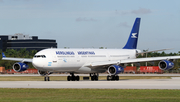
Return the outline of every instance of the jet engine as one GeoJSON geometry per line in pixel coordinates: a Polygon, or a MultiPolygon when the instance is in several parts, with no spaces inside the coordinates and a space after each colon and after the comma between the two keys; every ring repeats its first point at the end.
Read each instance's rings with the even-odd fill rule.
{"type": "Polygon", "coordinates": [[[30,67],[26,64],[21,62],[18,62],[13,65],[13,70],[17,72],[21,72],[26,70],[30,67]]]}
{"type": "Polygon", "coordinates": [[[163,61],[160,61],[158,65],[161,70],[168,70],[173,68],[174,67],[174,63],[170,61],[166,60],[161,60],[163,61]]]}
{"type": "Polygon", "coordinates": [[[120,66],[116,65],[110,65],[112,66],[108,67],[108,73],[112,75],[117,75],[115,74],[123,73],[124,72],[124,68],[120,66]]]}

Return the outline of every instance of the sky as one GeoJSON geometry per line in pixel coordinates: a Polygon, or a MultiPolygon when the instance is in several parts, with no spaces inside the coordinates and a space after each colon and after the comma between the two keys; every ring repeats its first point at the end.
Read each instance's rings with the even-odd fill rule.
{"type": "Polygon", "coordinates": [[[139,32],[138,49],[143,50],[155,50],[169,48],[173,48],[173,49],[165,52],[176,52],[180,51],[180,0],[0,0],[0,35],[12,35],[16,33],[22,33],[26,35],[34,36],[38,36],[39,39],[55,39],[58,44],[58,48],[62,48],[66,47],[73,48],[94,48],[105,47],[109,49],[115,48],[116,49],[122,48],[126,43],[132,28],[134,22],[137,17],[141,18],[140,30],[139,32]]]}

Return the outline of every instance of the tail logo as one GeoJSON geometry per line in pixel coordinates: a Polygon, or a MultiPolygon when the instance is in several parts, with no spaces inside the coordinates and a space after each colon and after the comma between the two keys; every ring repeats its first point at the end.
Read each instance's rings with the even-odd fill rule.
{"type": "Polygon", "coordinates": [[[131,39],[132,38],[137,38],[137,35],[136,37],[137,33],[132,33],[131,39]]]}

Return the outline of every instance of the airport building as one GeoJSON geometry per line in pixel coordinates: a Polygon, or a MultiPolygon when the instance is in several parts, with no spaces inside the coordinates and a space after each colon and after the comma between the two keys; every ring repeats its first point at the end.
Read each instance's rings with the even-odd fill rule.
{"type": "Polygon", "coordinates": [[[20,33],[16,33],[18,34],[10,35],[0,35],[0,48],[2,51],[6,51],[6,49],[14,49],[18,50],[26,48],[28,50],[38,50],[38,51],[43,49],[50,48],[57,48],[57,45],[56,40],[44,39],[38,39],[38,36],[34,36],[24,35],[20,33]]]}

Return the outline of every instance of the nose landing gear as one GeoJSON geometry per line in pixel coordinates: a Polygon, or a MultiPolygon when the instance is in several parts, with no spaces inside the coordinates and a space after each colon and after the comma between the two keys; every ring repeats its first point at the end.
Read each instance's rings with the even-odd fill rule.
{"type": "Polygon", "coordinates": [[[52,72],[44,71],[38,70],[38,74],[42,76],[44,76],[44,81],[50,81],[50,79],[48,75],[52,74],[52,72]]]}
{"type": "Polygon", "coordinates": [[[49,76],[45,76],[44,79],[44,81],[50,81],[50,80],[49,76]]]}

